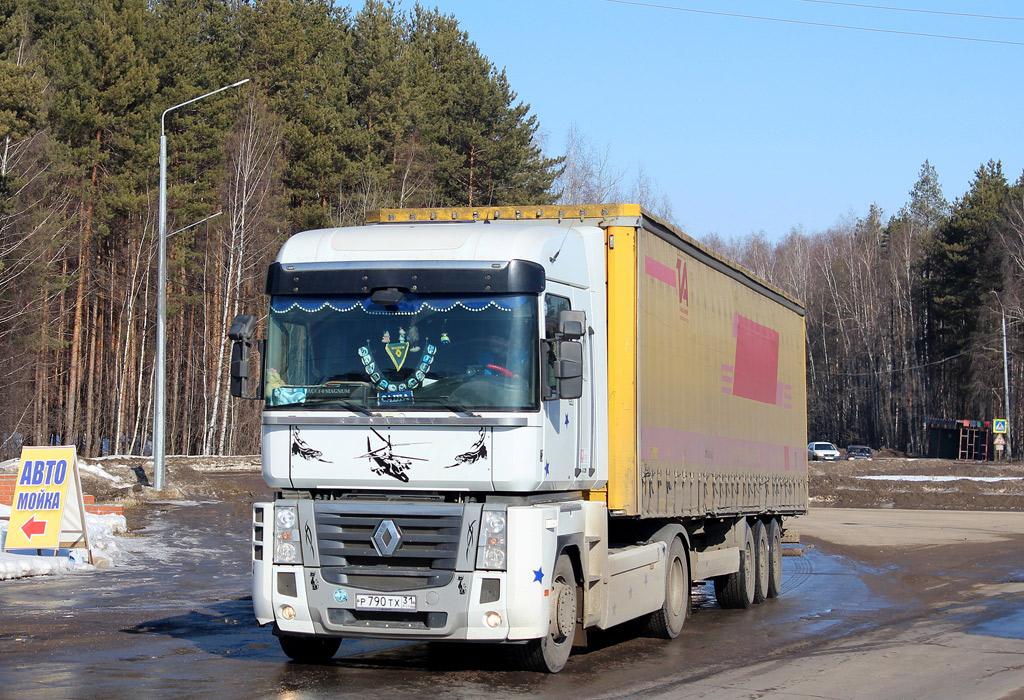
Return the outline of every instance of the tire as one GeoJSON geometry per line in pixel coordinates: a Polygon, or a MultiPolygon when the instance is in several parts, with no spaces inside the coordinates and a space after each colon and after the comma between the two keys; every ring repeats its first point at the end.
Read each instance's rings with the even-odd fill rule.
{"type": "Polygon", "coordinates": [[[755,548],[755,590],[753,603],[758,604],[763,602],[769,597],[769,571],[770,549],[766,526],[761,520],[756,520],[753,533],[755,548]]]}
{"type": "Polygon", "coordinates": [[[290,658],[300,663],[315,664],[321,664],[329,662],[340,647],[341,638],[331,637],[297,636],[280,634],[279,641],[283,652],[290,658]]]}
{"type": "Polygon", "coordinates": [[[550,619],[548,634],[539,639],[531,640],[514,648],[514,653],[521,667],[527,670],[538,672],[557,673],[564,667],[571,653],[577,618],[577,587],[570,558],[562,553],[558,558],[552,578],[550,619]]]}
{"type": "Polygon", "coordinates": [[[776,598],[781,594],[782,572],[782,549],[781,544],[782,528],[778,518],[769,518],[767,532],[769,544],[769,561],[768,598],[776,598]]]}
{"type": "Polygon", "coordinates": [[[663,639],[673,639],[678,636],[689,613],[691,584],[688,568],[686,548],[681,538],[674,536],[668,548],[666,568],[665,599],[662,608],[652,613],[647,620],[644,630],[645,635],[663,639]]]}
{"type": "Polygon", "coordinates": [[[755,547],[753,533],[745,521],[741,521],[745,531],[744,544],[740,552],[739,571],[723,576],[714,578],[716,598],[720,607],[724,609],[745,609],[750,607],[753,603],[755,592],[755,572],[754,557],[755,547]]]}

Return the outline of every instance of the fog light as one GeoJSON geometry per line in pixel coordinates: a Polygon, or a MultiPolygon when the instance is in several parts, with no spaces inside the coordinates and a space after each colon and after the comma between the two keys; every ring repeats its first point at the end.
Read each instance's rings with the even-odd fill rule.
{"type": "Polygon", "coordinates": [[[502,622],[501,614],[492,611],[485,614],[485,623],[488,627],[492,628],[496,628],[500,626],[502,622]]]}
{"type": "Polygon", "coordinates": [[[285,605],[281,607],[281,617],[286,620],[290,620],[294,619],[296,613],[293,607],[289,605],[285,605]]]}

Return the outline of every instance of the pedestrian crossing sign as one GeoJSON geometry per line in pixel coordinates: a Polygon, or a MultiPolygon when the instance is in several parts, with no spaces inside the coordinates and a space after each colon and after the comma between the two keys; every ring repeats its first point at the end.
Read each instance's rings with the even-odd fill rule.
{"type": "Polygon", "coordinates": [[[993,419],[993,432],[998,434],[999,433],[1007,433],[1007,419],[993,419]]]}

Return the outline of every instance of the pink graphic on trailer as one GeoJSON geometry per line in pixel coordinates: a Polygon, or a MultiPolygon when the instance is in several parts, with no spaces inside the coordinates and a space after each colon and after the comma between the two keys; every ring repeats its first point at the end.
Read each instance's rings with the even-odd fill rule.
{"type": "Polygon", "coordinates": [[[681,259],[677,259],[675,270],[649,256],[645,256],[644,271],[647,275],[673,288],[677,289],[679,304],[688,304],[688,278],[686,262],[681,259]]]}
{"type": "Polygon", "coordinates": [[[739,314],[734,314],[733,335],[736,340],[736,351],[733,365],[722,364],[722,391],[736,396],[786,408],[792,408],[792,396],[791,385],[778,382],[779,336],[777,331],[757,323],[739,314]]]}

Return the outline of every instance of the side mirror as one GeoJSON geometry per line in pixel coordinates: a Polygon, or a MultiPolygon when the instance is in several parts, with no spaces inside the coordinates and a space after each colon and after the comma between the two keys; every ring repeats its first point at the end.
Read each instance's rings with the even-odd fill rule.
{"type": "Polygon", "coordinates": [[[555,364],[555,376],[558,381],[558,394],[561,399],[579,399],[583,393],[583,356],[582,343],[574,340],[565,340],[558,343],[558,359],[555,364]]]}
{"type": "Polygon", "coordinates": [[[578,340],[585,335],[586,321],[586,316],[584,311],[562,310],[559,314],[559,327],[558,329],[559,337],[565,340],[578,340]]]}
{"type": "Polygon", "coordinates": [[[231,351],[230,374],[230,394],[235,397],[250,399],[259,399],[260,395],[259,386],[256,395],[249,395],[249,388],[251,373],[251,352],[253,344],[259,346],[263,341],[252,341],[257,321],[253,315],[243,314],[235,317],[228,330],[228,336],[233,342],[231,351]]]}

